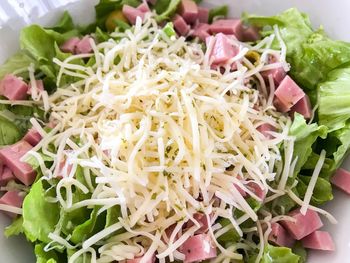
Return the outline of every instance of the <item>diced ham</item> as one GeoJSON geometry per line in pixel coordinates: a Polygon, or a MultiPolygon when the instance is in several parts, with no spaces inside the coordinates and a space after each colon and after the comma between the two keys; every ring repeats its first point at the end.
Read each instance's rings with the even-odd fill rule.
{"type": "Polygon", "coordinates": [[[33,146],[35,146],[41,141],[42,137],[38,131],[37,131],[33,128],[31,128],[26,134],[23,139],[24,140],[26,141],[33,146]]]}
{"type": "Polygon", "coordinates": [[[292,247],[295,241],[279,223],[272,223],[271,226],[272,230],[268,238],[269,241],[278,246],[285,247],[292,247]]]}
{"type": "Polygon", "coordinates": [[[70,53],[75,54],[77,45],[80,41],[81,40],[77,37],[74,37],[69,39],[60,46],[61,51],[65,52],[66,53],[70,53]]]}
{"type": "MultiPolygon", "coordinates": [[[[136,257],[138,258],[130,259],[126,260],[126,263],[137,263],[141,262],[142,257],[136,257]]],[[[154,263],[156,261],[156,257],[154,254],[151,258],[144,262],[147,263],[154,263]]]]}
{"type": "Polygon", "coordinates": [[[176,14],[173,19],[172,21],[175,29],[179,35],[183,36],[187,36],[190,30],[190,27],[181,16],[176,14]]]}
{"type": "Polygon", "coordinates": [[[282,113],[286,113],[286,112],[290,111],[290,108],[280,101],[279,98],[275,97],[274,96],[273,103],[273,104],[278,111],[282,113]]]}
{"type": "Polygon", "coordinates": [[[92,53],[93,51],[90,41],[92,38],[89,36],[84,36],[78,43],[76,46],[76,54],[85,54],[92,53]]]}
{"type": "Polygon", "coordinates": [[[217,254],[216,253],[216,248],[208,234],[200,234],[189,238],[183,244],[180,248],[180,252],[184,254],[185,258],[184,263],[187,263],[201,261],[213,258],[215,258],[217,254]]]}
{"type": "Polygon", "coordinates": [[[9,168],[5,166],[0,166],[3,168],[0,168],[1,172],[0,170],[0,186],[6,186],[9,181],[14,180],[15,180],[15,177],[12,172],[9,168]]]}
{"type": "Polygon", "coordinates": [[[10,100],[22,100],[27,98],[28,86],[24,81],[16,76],[11,74],[8,74],[1,80],[0,85],[0,95],[4,96],[10,100]]]}
{"type": "Polygon", "coordinates": [[[296,209],[289,213],[288,215],[296,220],[295,222],[287,221],[281,221],[281,223],[284,227],[291,235],[294,239],[299,240],[300,240],[309,235],[323,226],[323,224],[317,212],[316,212],[312,210],[308,209],[305,215],[300,214],[300,209],[296,209]]]}
{"type": "Polygon", "coordinates": [[[333,251],[335,250],[335,246],[333,240],[331,236],[328,232],[322,231],[316,231],[302,239],[302,243],[305,248],[327,251],[333,251]]]}
{"type": "Polygon", "coordinates": [[[197,37],[203,41],[204,41],[209,37],[210,37],[209,31],[210,27],[210,25],[205,23],[200,23],[195,26],[195,27],[192,34],[193,36],[197,37]]]}
{"type": "Polygon", "coordinates": [[[257,27],[249,26],[251,27],[244,28],[243,33],[243,41],[256,41],[260,39],[260,35],[259,30],[257,27]]]}
{"type": "Polygon", "coordinates": [[[274,94],[285,107],[290,109],[292,107],[301,99],[305,96],[305,94],[303,90],[287,75],[282,81],[276,90],[274,94]]]}
{"type": "Polygon", "coordinates": [[[274,84],[278,86],[286,76],[287,75],[283,67],[279,67],[277,68],[268,70],[261,73],[262,76],[265,80],[266,81],[270,80],[268,79],[269,75],[271,75],[273,80],[274,80],[274,84]]]}
{"type": "Polygon", "coordinates": [[[243,27],[242,23],[240,19],[220,19],[222,20],[217,20],[211,24],[210,29],[211,33],[222,33],[228,35],[235,35],[235,36],[238,40],[242,40],[243,38],[243,27]]]}
{"type": "Polygon", "coordinates": [[[66,177],[71,173],[73,166],[72,164],[67,164],[67,168],[66,165],[66,160],[59,162],[58,172],[56,177],[58,178],[62,178],[66,177]]]}
{"type": "Polygon", "coordinates": [[[258,197],[262,200],[264,200],[266,196],[266,194],[264,190],[264,189],[261,188],[257,183],[253,181],[249,181],[246,185],[249,190],[250,190],[258,197]]]}
{"type": "Polygon", "coordinates": [[[350,172],[342,168],[339,168],[332,177],[331,180],[332,184],[334,185],[346,193],[350,195],[350,172]]]}
{"type": "Polygon", "coordinates": [[[0,150],[0,159],[4,165],[5,165],[13,172],[17,179],[27,186],[33,183],[36,177],[36,173],[30,165],[24,162],[20,161],[21,157],[26,153],[33,148],[27,141],[22,140],[22,141],[10,146],[5,147],[0,150]]]}
{"type": "Polygon", "coordinates": [[[187,23],[194,23],[198,18],[198,12],[199,12],[197,4],[194,1],[190,0],[182,0],[179,7],[179,13],[184,19],[187,23]]]}
{"type": "Polygon", "coordinates": [[[208,23],[209,19],[209,9],[204,7],[198,7],[198,19],[200,23],[208,23]]]}
{"type": "MultiPolygon", "coordinates": [[[[23,197],[18,191],[7,191],[0,199],[0,204],[3,204],[19,208],[21,208],[23,203],[24,198],[23,197]]],[[[16,214],[8,212],[4,212],[8,215],[13,218],[17,215],[16,214]]]]}
{"type": "MultiPolygon", "coordinates": [[[[43,80],[35,80],[37,91],[38,93],[42,93],[40,92],[44,91],[44,87],[43,80]]],[[[31,95],[33,91],[32,90],[33,88],[30,82],[28,85],[28,89],[27,94],[30,95],[31,95]]]]}
{"type": "Polygon", "coordinates": [[[215,43],[211,54],[211,58],[212,64],[219,64],[224,63],[228,60],[235,56],[239,52],[238,48],[232,45],[229,40],[227,36],[222,33],[218,33],[215,37],[215,43]]]}
{"type": "Polygon", "coordinates": [[[124,5],[122,11],[124,15],[128,20],[130,23],[134,25],[136,23],[136,19],[137,17],[141,17],[142,21],[144,19],[145,13],[141,11],[136,8],[132,7],[128,5],[124,5]]]}
{"type": "Polygon", "coordinates": [[[234,185],[234,186],[241,195],[242,197],[246,197],[247,195],[247,193],[239,186],[235,184],[234,185]]]}
{"type": "Polygon", "coordinates": [[[275,131],[275,127],[267,123],[265,123],[257,127],[257,130],[262,134],[268,139],[272,139],[275,137],[268,132],[273,131],[275,131]]]}
{"type": "MultiPolygon", "coordinates": [[[[193,217],[201,226],[195,233],[195,234],[199,234],[206,233],[208,230],[208,221],[206,215],[202,213],[197,213],[193,215],[193,217]]],[[[193,221],[189,220],[186,224],[186,228],[189,228],[195,225],[193,221]]]]}
{"type": "Polygon", "coordinates": [[[304,118],[308,120],[309,119],[312,117],[312,108],[310,100],[308,96],[308,95],[304,94],[306,95],[294,105],[291,109],[291,116],[294,116],[294,113],[297,112],[304,116],[304,118]]]}
{"type": "Polygon", "coordinates": [[[143,3],[138,6],[137,9],[144,13],[150,12],[150,9],[147,3],[148,2],[143,1],[143,3]]]}

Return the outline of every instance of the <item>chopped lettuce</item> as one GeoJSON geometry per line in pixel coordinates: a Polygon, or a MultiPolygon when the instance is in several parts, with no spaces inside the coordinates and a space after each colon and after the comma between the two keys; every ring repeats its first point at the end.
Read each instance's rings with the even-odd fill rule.
{"type": "Polygon", "coordinates": [[[13,144],[18,141],[21,137],[21,133],[20,131],[14,123],[7,119],[1,116],[0,117],[0,146],[13,144]]]}
{"type": "Polygon", "coordinates": [[[59,261],[59,259],[55,251],[51,250],[47,252],[44,250],[45,244],[41,243],[43,244],[36,244],[34,250],[36,257],[36,263],[58,263],[59,261]]]}
{"type": "Polygon", "coordinates": [[[13,236],[19,235],[19,234],[23,233],[23,218],[24,217],[20,216],[14,220],[7,228],[6,226],[4,233],[7,238],[13,236]]]}
{"type": "Polygon", "coordinates": [[[318,115],[320,124],[326,125],[331,131],[339,129],[345,127],[346,123],[350,118],[350,63],[346,67],[333,70],[327,75],[327,80],[319,85],[318,90],[318,98],[319,106],[318,115]]]}
{"type": "MultiPolygon", "coordinates": [[[[268,246],[265,246],[264,252],[262,257],[260,263],[299,263],[300,258],[301,257],[293,253],[291,249],[286,247],[277,247],[270,245],[266,245],[268,246]]],[[[250,263],[256,262],[257,253],[256,251],[256,254],[250,255],[246,261],[250,263]]]]}
{"type": "MultiPolygon", "coordinates": [[[[332,188],[330,181],[318,176],[317,180],[312,196],[311,200],[311,204],[314,205],[321,205],[333,199],[332,188]]],[[[311,178],[312,177],[308,176],[299,175],[298,178],[298,182],[299,180],[297,187],[299,194],[300,192],[300,197],[302,197],[303,198],[305,194],[311,178]]]]}
{"type": "Polygon", "coordinates": [[[24,232],[29,240],[33,242],[37,241],[41,241],[45,243],[49,243],[51,241],[48,236],[49,233],[53,232],[57,223],[59,219],[59,205],[56,203],[51,203],[46,200],[48,194],[44,188],[42,180],[39,180],[32,186],[29,193],[25,198],[23,204],[23,224],[24,232]]]}
{"type": "Polygon", "coordinates": [[[303,116],[297,113],[296,113],[292,124],[290,128],[289,135],[294,136],[295,138],[295,142],[293,155],[293,159],[298,158],[297,163],[295,167],[294,175],[298,174],[312,152],[312,146],[318,137],[325,138],[327,135],[327,128],[324,126],[318,126],[317,123],[307,124],[303,116]]]}
{"type": "Polygon", "coordinates": [[[229,10],[227,5],[223,5],[221,6],[220,6],[213,8],[209,11],[209,23],[212,23],[214,18],[217,17],[225,17],[229,14],[228,13],[229,10]]]}
{"type": "MultiPolygon", "coordinates": [[[[261,27],[268,26],[279,25],[281,36],[287,47],[287,60],[291,65],[291,69],[290,73],[293,78],[306,89],[315,89],[321,80],[322,81],[329,71],[350,60],[350,44],[345,42],[332,40],[326,36],[322,29],[314,31],[312,27],[308,16],[294,8],[292,8],[276,16],[268,17],[249,15],[244,15],[244,21],[261,27]]],[[[266,35],[272,33],[271,28],[264,28],[261,34],[266,35]]],[[[279,48],[279,44],[276,39],[272,47],[279,48]]]]}
{"type": "Polygon", "coordinates": [[[156,19],[159,22],[170,19],[175,13],[181,1],[182,0],[157,0],[156,4],[154,5],[154,9],[155,9],[157,14],[156,19]]]}
{"type": "MultiPolygon", "coordinates": [[[[13,73],[15,71],[27,69],[30,65],[31,63],[35,64],[35,60],[34,60],[22,51],[19,51],[8,59],[4,64],[0,66],[0,79],[1,79],[7,74],[13,73]]],[[[27,77],[28,73],[25,72],[23,73],[17,75],[24,77],[27,77]]]]}

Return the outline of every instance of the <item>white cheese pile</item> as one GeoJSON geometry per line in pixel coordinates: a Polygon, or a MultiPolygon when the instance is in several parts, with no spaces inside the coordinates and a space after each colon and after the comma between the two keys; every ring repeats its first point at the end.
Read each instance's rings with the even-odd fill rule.
{"type": "MultiPolygon", "coordinates": [[[[200,210],[211,222],[209,232],[221,253],[217,260],[242,259],[236,249],[252,245],[243,243],[224,249],[215,239],[231,229],[214,223],[218,216],[228,218],[240,235],[249,230],[241,229],[240,225],[249,218],[256,222],[260,234],[261,227],[256,213],[242,196],[235,185],[239,187],[261,203],[260,198],[245,184],[253,180],[267,195],[268,202],[284,194],[288,177],[292,174],[292,159],[294,139],[288,136],[290,120],[276,111],[272,105],[272,97],[264,96],[266,88],[260,72],[267,69],[265,65],[269,54],[285,57],[285,50],[279,51],[269,49],[275,35],[262,40],[256,47],[240,43],[243,54],[251,49],[261,54],[260,62],[254,65],[245,58],[238,61],[237,70],[232,72],[228,70],[223,73],[209,68],[207,57],[200,44],[185,41],[184,37],[168,39],[153,19],[148,17],[143,25],[139,19],[134,28],[123,33],[114,33],[112,39],[93,46],[94,54],[70,56],[66,61],[54,60],[61,68],[57,82],[60,88],[48,98],[52,121],[58,124],[33,150],[42,149],[43,153],[54,158],[55,162],[51,169],[47,169],[39,155],[33,155],[39,162],[45,178],[59,177],[66,174],[56,186],[58,201],[67,212],[82,207],[100,206],[99,214],[118,204],[122,208],[119,221],[84,241],[69,262],[73,262],[80,254],[91,253],[92,262],[115,262],[144,255],[142,262],[156,253],[161,263],[167,260],[183,260],[184,256],[178,249],[200,226],[192,216],[200,210]],[[257,127],[266,123],[275,127],[274,139],[266,139],[264,135],[257,131],[257,127]],[[86,193],[91,192],[93,198],[76,203],[73,202],[73,186],[86,193]],[[74,177],[78,166],[82,167],[86,186],[74,177]],[[60,84],[68,77],[78,78],[75,83],[67,86],[60,84]],[[90,59],[89,67],[78,65],[76,61],[83,58],[90,59]],[[284,166],[279,148],[283,141],[285,149],[284,153],[286,162],[284,166]],[[243,217],[235,218],[232,212],[234,208],[242,211],[243,217]],[[275,180],[279,181],[278,189],[273,189],[267,184],[275,180]],[[193,226],[185,230],[181,227],[189,220],[194,222],[193,226]],[[169,238],[164,231],[174,225],[173,233],[169,238]],[[52,142],[57,148],[57,152],[51,152],[48,146],[52,142]],[[127,231],[119,235],[114,232],[123,228],[127,231]],[[95,244],[102,245],[97,253],[93,248],[95,244]],[[67,195],[61,195],[63,187],[67,195]]],[[[67,247],[72,247],[68,240],[61,237],[60,228],[49,236],[54,242],[67,247]]],[[[272,67],[282,66],[288,69],[287,63],[276,63],[272,67]]]]}

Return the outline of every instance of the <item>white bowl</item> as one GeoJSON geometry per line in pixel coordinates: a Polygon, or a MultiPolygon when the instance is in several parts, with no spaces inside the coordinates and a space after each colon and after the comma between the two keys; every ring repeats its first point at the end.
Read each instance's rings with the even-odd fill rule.
{"type": "MultiPolygon", "coordinates": [[[[231,6],[231,15],[238,17],[244,11],[264,15],[272,15],[291,7],[296,7],[310,15],[312,21],[315,26],[323,25],[325,29],[333,38],[347,41],[350,41],[350,32],[348,27],[350,24],[350,18],[349,14],[350,6],[350,1],[346,0],[282,0],[248,0],[244,1],[238,0],[204,0],[205,4],[211,6],[223,4],[227,4],[231,6]]],[[[324,218],[325,225],[324,229],[330,232],[334,239],[336,244],[336,251],[331,253],[327,252],[309,252],[309,257],[308,262],[313,263],[341,263],[350,262],[350,197],[336,190],[335,189],[334,200],[328,203],[324,208],[333,214],[340,222],[336,225],[332,225],[324,218]]],[[[13,263],[28,263],[35,262],[32,246],[21,237],[7,239],[1,235],[4,229],[11,221],[0,213],[0,262],[13,263]]],[[[64,7],[57,7],[54,0],[48,0],[54,7],[49,14],[39,18],[32,14],[32,21],[44,25],[49,25],[55,23],[64,10],[69,10],[77,23],[86,23],[93,20],[94,16],[94,11],[93,7],[98,0],[82,0],[64,7]]],[[[20,27],[24,23],[16,23],[16,19],[12,21],[0,29],[0,64],[18,49],[19,45],[18,39],[20,27]]],[[[344,164],[344,167],[350,169],[350,157],[344,164]]],[[[0,7],[4,4],[1,0],[0,7]]]]}

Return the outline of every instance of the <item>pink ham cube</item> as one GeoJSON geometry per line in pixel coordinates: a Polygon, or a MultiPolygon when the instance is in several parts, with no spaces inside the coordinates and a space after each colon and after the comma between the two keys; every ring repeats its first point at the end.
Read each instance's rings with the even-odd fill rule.
{"type": "Polygon", "coordinates": [[[291,109],[291,116],[294,116],[294,113],[297,112],[304,116],[305,119],[308,120],[312,117],[312,108],[310,100],[308,96],[308,95],[304,94],[306,95],[294,105],[291,109]]]}
{"type": "Polygon", "coordinates": [[[137,17],[140,17],[143,21],[145,14],[145,13],[138,9],[130,6],[128,5],[124,5],[122,11],[124,15],[131,24],[134,25],[136,22],[137,17]]]}
{"type": "Polygon", "coordinates": [[[187,23],[194,23],[198,18],[198,12],[199,12],[197,4],[194,1],[190,0],[182,0],[179,7],[179,13],[184,19],[187,23]]]}
{"type": "Polygon", "coordinates": [[[228,37],[222,33],[218,33],[215,37],[215,43],[211,54],[211,58],[212,64],[219,64],[227,62],[230,59],[235,56],[239,52],[238,48],[232,45],[229,41],[228,37]]]}
{"type": "Polygon", "coordinates": [[[264,124],[263,124],[257,127],[257,130],[262,134],[266,137],[265,138],[269,139],[273,139],[275,137],[268,132],[277,130],[275,128],[275,127],[267,123],[266,123],[264,124]]]}
{"type": "Polygon", "coordinates": [[[337,170],[331,179],[332,184],[346,193],[350,195],[350,172],[342,168],[341,168],[337,170]]]}
{"type": "Polygon", "coordinates": [[[264,200],[266,196],[265,190],[260,187],[257,183],[253,181],[249,181],[246,186],[247,186],[247,188],[253,192],[256,196],[262,200],[264,200]]]}
{"type": "Polygon", "coordinates": [[[76,54],[85,54],[92,53],[93,51],[90,41],[91,39],[94,40],[89,36],[84,36],[78,43],[76,47],[76,54]]]}
{"type": "Polygon", "coordinates": [[[249,26],[251,27],[244,28],[243,33],[243,41],[250,41],[248,42],[256,41],[260,39],[260,35],[259,30],[257,27],[249,26]]]}
{"type": "Polygon", "coordinates": [[[23,100],[27,98],[28,86],[24,81],[16,76],[11,74],[8,74],[1,80],[0,85],[0,95],[2,95],[12,101],[17,100],[23,100]]]}
{"type": "Polygon", "coordinates": [[[61,51],[65,52],[66,53],[70,53],[75,54],[76,50],[76,47],[80,40],[78,37],[74,37],[69,39],[60,46],[61,51]]]}
{"type": "Polygon", "coordinates": [[[269,75],[271,75],[275,85],[279,85],[286,76],[286,73],[282,66],[277,68],[268,70],[261,73],[262,76],[268,83],[269,79],[269,75]]]}
{"type": "Polygon", "coordinates": [[[305,94],[303,90],[288,76],[286,76],[282,81],[276,90],[274,94],[285,107],[290,109],[292,107],[300,100],[305,96],[305,94]]]}
{"type": "Polygon", "coordinates": [[[281,247],[292,247],[295,241],[279,223],[272,223],[271,226],[272,229],[270,234],[268,238],[269,241],[274,244],[281,247]]]}
{"type": "Polygon", "coordinates": [[[20,160],[28,151],[32,149],[32,146],[26,141],[22,140],[22,141],[10,146],[5,147],[0,150],[0,161],[10,169],[14,174],[17,179],[27,186],[31,185],[34,181],[36,177],[36,173],[30,165],[24,162],[20,161],[20,160]]]}
{"type": "Polygon", "coordinates": [[[204,7],[198,7],[198,19],[200,23],[208,23],[209,19],[209,9],[204,7]]]}
{"type": "MultiPolygon", "coordinates": [[[[201,226],[195,233],[195,234],[199,234],[206,233],[208,230],[208,221],[206,215],[202,213],[197,213],[193,215],[193,217],[201,226]]],[[[189,228],[195,225],[193,221],[189,220],[186,224],[186,228],[189,228]]]]}
{"type": "Polygon", "coordinates": [[[144,1],[144,2],[140,4],[137,8],[139,10],[144,13],[150,12],[150,9],[147,3],[147,2],[144,1]]]}
{"type": "MultiPolygon", "coordinates": [[[[19,191],[7,191],[0,199],[0,204],[4,204],[10,206],[21,208],[23,203],[24,198],[19,191]]],[[[9,212],[5,212],[6,214],[12,218],[16,217],[16,214],[9,212]]]]}
{"type": "Polygon", "coordinates": [[[191,237],[184,242],[179,251],[185,255],[185,258],[184,263],[196,262],[205,260],[213,258],[215,258],[217,254],[216,252],[216,248],[208,234],[200,234],[192,237],[191,237]]]}
{"type": "Polygon", "coordinates": [[[1,172],[0,177],[0,186],[6,186],[9,181],[14,180],[15,180],[15,177],[12,172],[8,167],[4,166],[3,165],[2,171],[0,171],[1,172]]]}
{"type": "Polygon", "coordinates": [[[295,222],[287,221],[281,221],[281,223],[294,239],[299,240],[300,240],[309,235],[323,226],[323,224],[317,212],[316,212],[312,210],[308,209],[305,215],[300,214],[300,209],[296,209],[289,213],[288,215],[296,220],[295,222]]]}
{"type": "Polygon", "coordinates": [[[30,145],[34,146],[38,144],[41,141],[42,137],[39,133],[38,131],[37,131],[33,128],[31,128],[26,134],[23,139],[23,140],[27,141],[30,145]]]}
{"type": "MultiPolygon", "coordinates": [[[[42,93],[40,92],[44,91],[44,87],[43,80],[35,80],[37,91],[37,93],[42,93]]],[[[31,90],[33,89],[31,83],[28,84],[28,89],[27,94],[30,95],[31,95],[33,91],[31,90]]]]}
{"type": "Polygon", "coordinates": [[[322,231],[316,231],[302,239],[302,243],[305,248],[326,251],[333,251],[335,250],[335,246],[333,240],[331,236],[328,232],[322,231]]]}
{"type": "Polygon", "coordinates": [[[179,35],[183,36],[187,36],[190,30],[190,27],[181,16],[176,14],[173,19],[172,21],[175,29],[179,35]]]}
{"type": "Polygon", "coordinates": [[[276,109],[277,110],[282,113],[286,113],[286,112],[290,111],[290,108],[288,107],[283,103],[276,97],[274,97],[273,102],[273,104],[276,109]]]}
{"type": "Polygon", "coordinates": [[[211,33],[222,33],[228,35],[234,35],[238,40],[242,40],[243,38],[243,27],[242,23],[240,19],[220,19],[222,20],[217,20],[211,24],[210,29],[211,33]]]}
{"type": "Polygon", "coordinates": [[[210,27],[210,25],[205,23],[200,23],[195,26],[195,27],[192,34],[193,36],[197,37],[203,41],[204,41],[208,38],[206,37],[210,37],[209,31],[210,27]]]}

